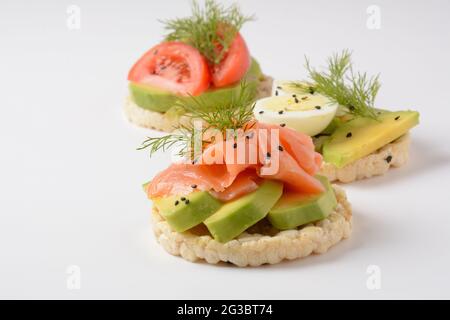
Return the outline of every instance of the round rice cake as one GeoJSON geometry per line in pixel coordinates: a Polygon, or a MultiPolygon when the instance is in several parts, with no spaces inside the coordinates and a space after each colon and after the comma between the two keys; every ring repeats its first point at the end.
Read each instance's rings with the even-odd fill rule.
{"type": "MultiPolygon", "coordinates": [[[[128,97],[124,106],[124,112],[129,121],[138,126],[160,131],[171,132],[178,128],[181,125],[185,125],[189,123],[190,119],[188,116],[183,116],[179,117],[164,113],[149,110],[142,108],[135,104],[131,97],[128,97]]],[[[270,96],[272,88],[273,78],[264,75],[259,81],[256,97],[258,99],[270,96]]]]}
{"type": "Polygon", "coordinates": [[[378,175],[382,175],[388,171],[390,167],[400,167],[407,163],[409,156],[410,137],[409,133],[404,135],[373,153],[341,168],[338,168],[332,164],[324,162],[321,169],[320,174],[327,177],[331,181],[337,181],[347,183],[366,178],[378,175]]]}
{"type": "Polygon", "coordinates": [[[292,260],[308,256],[308,255],[325,253],[329,248],[350,236],[352,227],[352,213],[350,204],[347,200],[345,192],[340,187],[332,185],[338,202],[337,207],[326,219],[300,227],[296,229],[281,231],[274,228],[265,220],[250,228],[235,239],[225,243],[221,243],[213,239],[206,228],[202,225],[182,233],[174,232],[165,220],[159,215],[157,210],[153,208],[152,212],[153,230],[158,241],[167,252],[173,255],[181,257],[189,261],[205,260],[207,263],[214,264],[221,262],[228,262],[240,267],[251,266],[259,266],[265,264],[276,264],[286,259],[292,260]]]}

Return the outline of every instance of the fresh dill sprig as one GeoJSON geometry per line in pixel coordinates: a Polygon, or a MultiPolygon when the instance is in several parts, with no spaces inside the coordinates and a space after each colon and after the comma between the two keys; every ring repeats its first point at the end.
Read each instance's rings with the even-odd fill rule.
{"type": "Polygon", "coordinates": [[[171,133],[160,137],[147,137],[136,150],[141,150],[148,149],[151,157],[155,153],[160,150],[165,151],[175,146],[179,147],[178,155],[183,157],[189,154],[193,148],[193,138],[195,134],[195,128],[191,126],[181,126],[175,133],[171,133]]]}
{"type": "Polygon", "coordinates": [[[225,7],[214,0],[205,0],[203,9],[196,0],[192,1],[192,16],[188,17],[162,21],[164,23],[167,34],[165,38],[168,41],[181,41],[190,44],[199,50],[211,64],[215,65],[221,62],[236,34],[246,22],[254,20],[254,16],[246,16],[241,13],[237,4],[233,4],[229,7],[225,7]]]}
{"type": "Polygon", "coordinates": [[[242,128],[253,119],[253,110],[254,104],[252,105],[253,100],[254,100],[255,88],[243,80],[240,84],[239,92],[231,91],[231,97],[222,101],[217,101],[215,107],[211,108],[206,105],[202,97],[190,97],[191,103],[186,103],[182,106],[193,119],[201,119],[206,124],[208,128],[213,128],[219,130],[220,132],[224,132],[228,129],[236,130],[242,128]]]}
{"type": "Polygon", "coordinates": [[[247,126],[252,121],[254,104],[252,104],[256,88],[244,82],[241,82],[239,92],[232,90],[230,99],[220,99],[213,108],[207,106],[202,98],[191,96],[179,104],[187,111],[191,120],[188,124],[182,126],[174,132],[161,137],[147,137],[137,149],[138,150],[149,149],[151,157],[156,152],[160,150],[165,151],[174,146],[179,147],[178,156],[195,158],[197,153],[195,142],[197,137],[202,145],[212,142],[209,140],[203,140],[204,133],[211,129],[218,130],[225,138],[228,128],[237,132],[239,128],[244,130],[249,129],[247,126]],[[201,120],[204,125],[200,130],[194,124],[194,120],[201,120]]]}
{"type": "Polygon", "coordinates": [[[305,66],[309,74],[310,80],[305,83],[296,82],[291,84],[306,91],[318,92],[327,96],[340,105],[344,107],[346,112],[359,116],[371,118],[376,118],[377,114],[374,108],[375,99],[381,85],[379,81],[379,75],[369,77],[366,73],[354,72],[351,59],[351,54],[348,50],[344,50],[340,54],[336,53],[331,56],[328,60],[327,71],[319,71],[311,66],[308,58],[305,58],[306,62],[305,66]]]}
{"type": "Polygon", "coordinates": [[[149,149],[150,155],[151,156],[158,151],[162,149],[164,151],[175,145],[180,144],[186,144],[186,136],[181,134],[170,134],[160,137],[147,137],[137,149],[138,150],[149,149]]]}

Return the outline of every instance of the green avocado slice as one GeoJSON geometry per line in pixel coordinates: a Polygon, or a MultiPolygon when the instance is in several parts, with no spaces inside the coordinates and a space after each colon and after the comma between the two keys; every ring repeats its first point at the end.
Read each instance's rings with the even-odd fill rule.
{"type": "Polygon", "coordinates": [[[268,215],[268,219],[275,228],[282,230],[292,229],[305,224],[326,218],[333,210],[337,206],[337,201],[333,190],[327,178],[322,176],[315,177],[322,183],[325,188],[324,192],[318,195],[309,196],[289,193],[284,194],[270,211],[268,215]]]}
{"type": "Polygon", "coordinates": [[[322,151],[323,146],[330,138],[330,136],[328,135],[320,135],[312,138],[315,147],[315,151],[321,153],[322,151]]]}
{"type": "Polygon", "coordinates": [[[390,112],[384,111],[379,114],[378,119],[374,119],[357,117],[345,123],[338,127],[329,140],[324,143],[323,148],[323,156],[325,161],[331,163],[340,168],[348,164],[368,155],[391,142],[402,136],[419,123],[419,113],[415,111],[406,111],[390,112]]]}
{"type": "Polygon", "coordinates": [[[129,89],[131,98],[136,105],[144,109],[152,111],[161,112],[165,112],[175,105],[179,99],[178,97],[170,93],[170,92],[146,85],[132,82],[129,82],[129,89]]]}
{"type": "MultiPolygon", "coordinates": [[[[170,92],[147,85],[131,82],[129,84],[129,89],[132,100],[140,107],[152,111],[161,112],[165,112],[181,103],[189,103],[191,98],[178,96],[170,92]]],[[[201,99],[202,103],[208,108],[216,106],[218,103],[223,104],[231,103],[231,100],[240,93],[241,87],[239,83],[234,85],[216,89],[211,89],[196,97],[196,98],[201,99]]],[[[243,79],[248,85],[249,89],[256,93],[258,82],[262,74],[259,64],[255,59],[253,59],[249,70],[243,79]]]]}
{"type": "Polygon", "coordinates": [[[154,204],[163,218],[167,221],[171,228],[178,232],[183,232],[199,224],[219,209],[223,204],[209,193],[205,191],[197,191],[185,196],[171,196],[159,198],[153,200],[154,204]]]}
{"type": "Polygon", "coordinates": [[[257,190],[233,201],[224,204],[219,210],[204,221],[205,224],[215,240],[223,243],[231,240],[256,223],[265,217],[269,211],[281,196],[283,191],[283,184],[273,180],[265,180],[257,190]]]}

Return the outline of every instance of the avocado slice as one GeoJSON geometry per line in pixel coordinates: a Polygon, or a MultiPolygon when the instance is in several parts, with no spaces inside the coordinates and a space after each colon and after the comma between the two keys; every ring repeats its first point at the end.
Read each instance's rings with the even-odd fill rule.
{"type": "Polygon", "coordinates": [[[130,82],[129,85],[129,89],[131,97],[135,104],[144,109],[160,112],[166,112],[179,101],[179,98],[167,91],[161,89],[138,83],[130,82]]]}
{"type": "Polygon", "coordinates": [[[313,137],[312,137],[316,152],[322,153],[323,145],[328,141],[331,139],[331,135],[343,124],[348,120],[343,119],[346,116],[337,116],[333,118],[333,119],[327,127],[319,134],[313,137]]]}
{"type": "Polygon", "coordinates": [[[153,200],[154,204],[161,215],[176,232],[183,232],[199,224],[219,209],[223,204],[206,191],[197,191],[185,196],[171,196],[159,198],[153,200]]]}
{"type": "Polygon", "coordinates": [[[324,192],[318,195],[308,195],[289,193],[284,194],[270,211],[268,215],[268,219],[275,228],[282,230],[292,229],[308,223],[324,219],[333,211],[337,204],[337,201],[333,190],[330,183],[326,177],[320,176],[315,177],[322,183],[325,188],[324,192]]]}
{"type": "Polygon", "coordinates": [[[333,164],[339,168],[370,154],[375,151],[402,136],[419,123],[419,113],[415,111],[404,111],[390,112],[384,111],[379,114],[377,119],[357,117],[339,126],[328,141],[323,144],[323,156],[325,161],[333,164]]]}
{"type": "MultiPolygon", "coordinates": [[[[173,107],[181,103],[189,103],[190,101],[189,97],[183,97],[175,95],[168,91],[142,84],[130,82],[129,87],[131,97],[135,104],[144,109],[160,112],[166,112],[173,107]]],[[[215,89],[210,89],[195,98],[201,99],[202,103],[208,108],[216,106],[218,103],[223,104],[231,103],[231,100],[240,93],[241,87],[239,83],[234,85],[215,89]]],[[[258,84],[258,80],[261,78],[262,74],[259,64],[255,59],[253,59],[250,67],[243,79],[247,82],[249,89],[255,92],[258,84]]]]}
{"type": "Polygon", "coordinates": [[[269,211],[281,196],[283,191],[283,184],[273,180],[266,180],[257,190],[233,201],[224,204],[219,210],[203,222],[205,224],[215,240],[223,243],[231,240],[256,223],[265,217],[269,211]]]}
{"type": "Polygon", "coordinates": [[[331,135],[326,135],[321,134],[321,135],[314,136],[312,139],[315,147],[315,151],[320,153],[322,152],[323,146],[331,137],[331,135]]]}
{"type": "Polygon", "coordinates": [[[337,116],[333,118],[333,119],[330,123],[320,134],[325,135],[330,135],[336,131],[338,127],[342,125],[345,121],[342,116],[337,116]]]}

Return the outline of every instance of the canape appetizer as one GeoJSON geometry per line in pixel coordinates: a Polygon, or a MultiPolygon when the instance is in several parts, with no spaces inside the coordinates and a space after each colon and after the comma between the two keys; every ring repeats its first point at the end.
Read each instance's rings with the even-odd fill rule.
{"type": "Polygon", "coordinates": [[[245,41],[239,31],[244,24],[254,17],[243,16],[236,4],[226,8],[211,0],[206,0],[204,7],[200,7],[197,2],[193,1],[192,16],[164,21],[167,33],[163,41],[149,50],[133,65],[128,75],[130,94],[125,105],[125,112],[130,121],[140,126],[170,132],[190,121],[183,106],[190,101],[189,97],[194,96],[202,100],[205,107],[210,108],[216,103],[232,96],[230,92],[238,93],[240,89],[239,83],[245,81],[251,90],[253,99],[270,96],[272,85],[272,78],[264,75],[257,61],[252,57],[245,41]]]}
{"type": "Polygon", "coordinates": [[[196,124],[188,125],[173,133],[157,138],[148,138],[139,149],[150,149],[150,154],[178,144],[180,158],[144,185],[144,190],[153,203],[152,216],[154,231],[158,241],[166,251],[190,261],[203,260],[209,263],[228,262],[238,266],[258,266],[264,264],[274,264],[286,259],[290,260],[307,256],[314,253],[324,253],[332,246],[350,235],[352,224],[351,208],[343,190],[329,182],[327,178],[318,174],[322,164],[322,156],[314,150],[314,145],[311,137],[286,126],[263,123],[253,119],[253,104],[246,85],[241,85],[240,93],[231,97],[232,104],[219,102],[213,110],[204,111],[201,100],[194,99],[200,108],[187,107],[192,116],[201,120],[207,126],[199,130],[196,124]]]}
{"type": "Polygon", "coordinates": [[[274,81],[273,96],[258,101],[254,110],[256,120],[269,123],[285,125],[312,137],[317,151],[323,155],[323,165],[319,173],[333,181],[350,182],[356,180],[384,174],[391,167],[400,167],[408,161],[410,139],[408,131],[419,123],[419,113],[411,110],[397,111],[389,111],[383,108],[374,108],[374,101],[380,87],[378,76],[369,78],[365,73],[355,72],[352,67],[350,53],[345,51],[328,59],[328,70],[322,71],[312,68],[307,60],[306,67],[310,79],[302,81],[274,81]]]}

